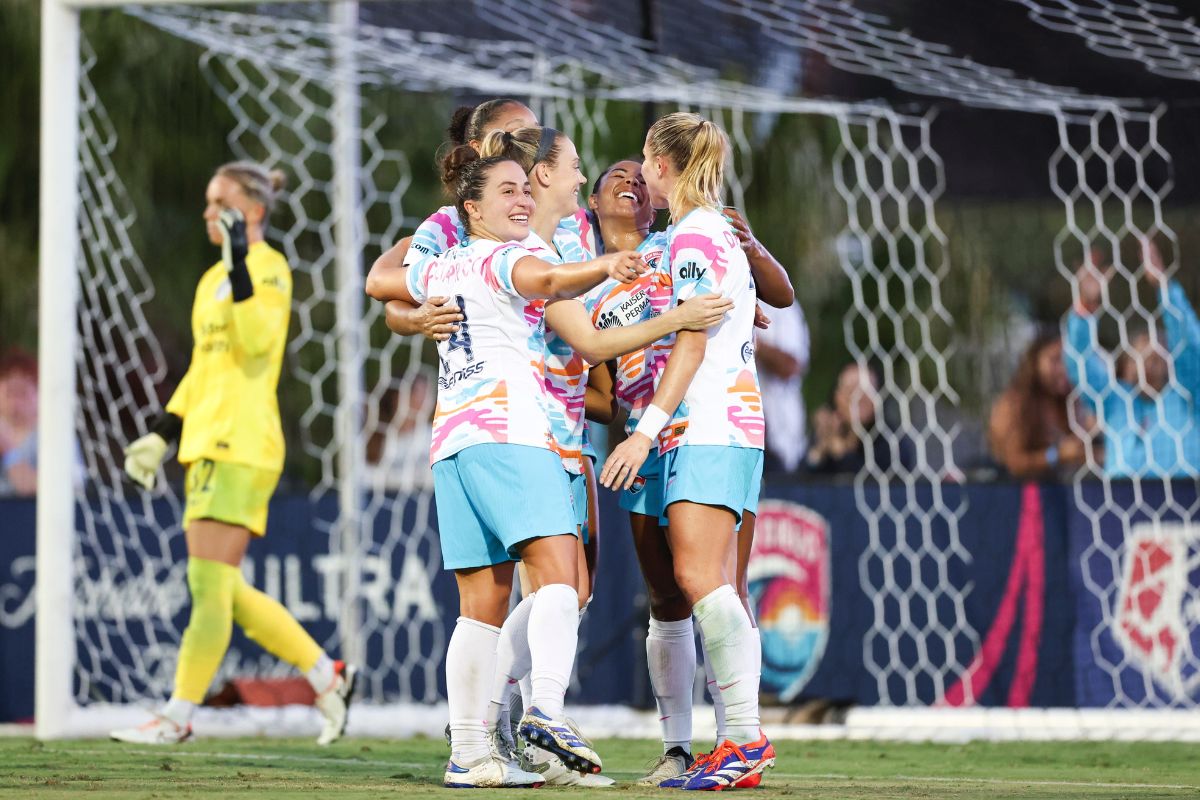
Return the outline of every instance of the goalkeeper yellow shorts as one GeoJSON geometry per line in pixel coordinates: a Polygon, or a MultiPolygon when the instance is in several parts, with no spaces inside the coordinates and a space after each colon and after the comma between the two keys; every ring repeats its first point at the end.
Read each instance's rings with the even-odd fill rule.
{"type": "Polygon", "coordinates": [[[269,501],[278,483],[280,473],[234,463],[201,459],[194,462],[188,467],[185,480],[185,509],[183,519],[183,527],[195,520],[209,519],[246,528],[256,536],[265,535],[269,501]]]}

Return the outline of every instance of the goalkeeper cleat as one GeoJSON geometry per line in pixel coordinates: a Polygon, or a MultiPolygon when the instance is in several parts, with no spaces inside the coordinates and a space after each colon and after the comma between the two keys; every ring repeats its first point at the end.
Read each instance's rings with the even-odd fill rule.
{"type": "Polygon", "coordinates": [[[636,785],[658,787],[665,781],[678,777],[691,768],[694,760],[690,753],[678,746],[674,746],[656,760],[648,769],[647,773],[636,781],[636,785]]]}
{"type": "Polygon", "coordinates": [[[738,745],[727,739],[702,763],[698,758],[695,766],[686,773],[686,779],[680,788],[687,790],[722,790],[732,788],[751,788],[761,783],[761,774],[767,768],[775,766],[775,751],[768,739],[760,733],[759,740],[746,744],[738,745]]]}
{"type": "Polygon", "coordinates": [[[331,744],[342,736],[346,727],[348,716],[348,710],[357,682],[358,669],[339,660],[334,662],[335,678],[331,687],[317,696],[314,703],[324,718],[324,724],[321,732],[317,739],[317,744],[323,746],[331,744]]]}
{"type": "Polygon", "coordinates": [[[447,764],[444,776],[444,785],[448,788],[538,788],[545,784],[545,780],[540,774],[523,770],[515,762],[505,759],[497,753],[492,752],[483,758],[471,764],[457,764],[452,757],[447,764]]]}
{"type": "Polygon", "coordinates": [[[186,726],[181,726],[164,716],[156,715],[153,719],[137,727],[113,730],[109,735],[113,740],[132,744],[159,745],[177,744],[185,741],[192,736],[192,727],[189,722],[186,726]]]}
{"type": "Polygon", "coordinates": [[[559,757],[568,769],[583,773],[599,773],[602,768],[602,762],[590,744],[568,721],[551,719],[543,714],[535,707],[531,707],[522,719],[518,731],[525,741],[559,757]]]}

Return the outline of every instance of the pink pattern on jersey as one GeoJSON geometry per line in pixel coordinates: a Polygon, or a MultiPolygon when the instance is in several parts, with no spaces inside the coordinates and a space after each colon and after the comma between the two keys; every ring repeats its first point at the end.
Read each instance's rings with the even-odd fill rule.
{"type": "Polygon", "coordinates": [[[760,448],[765,447],[765,424],[761,396],[754,373],[749,370],[742,370],[738,374],[734,384],[726,390],[731,397],[726,418],[745,436],[745,442],[738,445],[760,448]]]}
{"type": "MultiPolygon", "coordinates": [[[[677,254],[682,251],[689,250],[697,250],[702,254],[705,260],[709,262],[712,270],[712,279],[703,282],[708,287],[715,287],[723,280],[728,268],[728,263],[722,256],[723,251],[712,238],[701,233],[683,232],[674,237],[671,242],[671,264],[675,265],[677,261],[677,254]]],[[[731,245],[739,246],[735,237],[731,245]]],[[[733,236],[727,232],[726,236],[733,236]]]]}
{"type": "Polygon", "coordinates": [[[433,435],[431,449],[431,458],[449,438],[465,427],[484,432],[496,443],[504,443],[508,441],[508,399],[506,382],[500,380],[491,391],[470,398],[461,406],[449,408],[438,408],[433,421],[433,435]]]}
{"type": "Polygon", "coordinates": [[[441,229],[445,238],[445,249],[447,250],[455,246],[459,243],[458,230],[459,232],[459,226],[457,221],[439,210],[430,216],[428,220],[438,225],[441,229]]]}
{"type": "Polygon", "coordinates": [[[596,249],[593,229],[591,223],[590,218],[586,210],[579,208],[573,216],[579,228],[579,238],[584,250],[588,253],[589,257],[595,257],[596,249]]]}

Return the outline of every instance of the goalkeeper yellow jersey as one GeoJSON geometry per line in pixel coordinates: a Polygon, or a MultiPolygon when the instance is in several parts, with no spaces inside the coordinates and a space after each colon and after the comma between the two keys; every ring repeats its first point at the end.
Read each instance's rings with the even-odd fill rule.
{"type": "Polygon", "coordinates": [[[223,261],[206,270],[197,287],[192,314],[194,344],[190,366],[166,407],[167,411],[184,419],[177,460],[186,465],[201,459],[236,463],[278,472],[282,470],[285,449],[277,398],[277,387],[286,343],[293,279],[285,257],[262,241],[249,246],[246,262],[254,288],[253,296],[236,304],[232,301],[230,281],[223,261]]]}

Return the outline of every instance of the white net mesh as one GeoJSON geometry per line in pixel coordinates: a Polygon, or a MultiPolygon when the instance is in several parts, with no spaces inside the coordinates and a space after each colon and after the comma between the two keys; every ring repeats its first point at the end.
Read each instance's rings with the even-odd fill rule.
{"type": "MultiPolygon", "coordinates": [[[[332,555],[320,570],[333,606],[351,601],[357,613],[341,619],[324,643],[364,654],[369,699],[433,701],[445,642],[429,588],[439,568],[424,458],[408,423],[428,414],[433,398],[420,342],[385,335],[378,304],[367,304],[358,319],[340,319],[339,292],[362,292],[336,278],[335,112],[339,91],[356,92],[361,111],[352,122],[361,156],[353,211],[370,255],[415,226],[432,208],[406,206],[416,170],[397,143],[399,127],[421,123],[436,140],[443,120],[428,120],[431,92],[518,96],[577,142],[587,175],[640,147],[645,102],[660,102],[704,112],[730,132],[735,152],[729,200],[741,208],[754,175],[754,143],[779,114],[816,114],[835,120],[841,142],[831,170],[848,219],[837,252],[854,297],[844,321],[846,343],[860,368],[880,367],[879,386],[868,394],[880,422],[868,432],[868,464],[856,479],[856,498],[872,537],[859,565],[860,587],[873,601],[874,618],[862,651],[884,705],[940,701],[968,670],[979,649],[979,636],[967,621],[965,568],[971,558],[958,537],[966,502],[947,483],[963,478],[953,450],[958,432],[945,413],[959,401],[951,380],[953,322],[941,291],[949,273],[946,238],[933,213],[946,179],[930,138],[932,115],[898,113],[884,104],[813,101],[794,96],[793,66],[737,83],[636,32],[597,22],[567,5],[540,0],[498,0],[477,13],[478,36],[453,33],[456,10],[425,3],[421,31],[363,23],[348,30],[330,21],[324,4],[295,3],[247,13],[188,6],[132,7],[128,12],[155,28],[199,45],[202,74],[236,120],[228,139],[232,153],[289,171],[293,182],[272,235],[296,271],[295,311],[284,390],[305,392],[310,400],[295,427],[332,555]],[[347,388],[338,344],[357,336],[362,385],[347,388]],[[360,418],[355,442],[339,441],[338,420],[360,418]],[[345,481],[373,490],[348,501],[345,481]]],[[[130,702],[167,693],[185,598],[178,498],[168,486],[153,501],[120,485],[119,448],[134,427],[144,431],[146,409],[165,373],[164,359],[141,311],[154,283],[128,241],[133,219],[108,153],[114,146],[99,97],[83,82],[83,325],[81,437],[93,488],[81,499],[80,570],[85,576],[77,697],[130,702]],[[157,541],[155,553],[127,548],[136,541],[157,541]]],[[[1160,216],[1167,158],[1154,133],[1157,114],[1136,110],[1136,104],[1033,81],[973,61],[836,0],[705,2],[708,25],[737,20],[762,48],[819,53],[839,69],[883,77],[905,91],[990,108],[1047,113],[1058,120],[1062,145],[1051,161],[1054,186],[1069,215],[1057,252],[1058,268],[1068,277],[1094,242],[1108,245],[1121,281],[1142,276],[1141,264],[1118,259],[1122,244],[1154,230],[1171,237],[1160,216]]],[[[1108,545],[1101,533],[1107,517],[1133,522],[1106,490],[1090,500],[1097,545],[1083,556],[1096,591],[1113,614],[1095,633],[1098,654],[1120,627],[1120,573],[1131,569],[1126,547],[1108,545]]],[[[1146,678],[1142,692],[1126,691],[1129,677],[1149,674],[1127,656],[1110,658],[1112,681],[1122,689],[1117,705],[1177,704],[1197,668],[1190,644],[1171,650],[1179,678],[1169,687],[1146,678]]],[[[1196,564],[1194,537],[1152,521],[1136,558],[1153,559],[1153,547],[1177,549],[1169,591],[1182,596],[1196,564]]],[[[1105,300],[1125,343],[1135,318],[1154,322],[1157,306],[1138,303],[1124,310],[1105,300]]],[[[228,672],[261,671],[274,662],[235,649],[228,672]]],[[[685,20],[690,2],[663,0],[661,14],[685,20]]],[[[1185,519],[1197,509],[1173,503],[1169,487],[1159,507],[1185,519]]],[[[1173,617],[1171,635],[1188,643],[1199,613],[1182,626],[1173,617]]],[[[1155,28],[1174,43],[1187,28],[1168,21],[1155,28]]],[[[259,568],[286,584],[287,564],[259,568]]],[[[1177,46],[1174,70],[1190,52],[1177,46]]],[[[1163,659],[1157,644],[1146,658],[1163,659]]]]}

